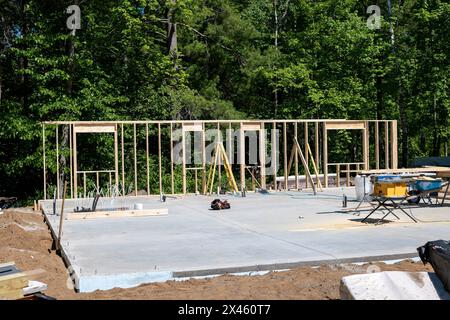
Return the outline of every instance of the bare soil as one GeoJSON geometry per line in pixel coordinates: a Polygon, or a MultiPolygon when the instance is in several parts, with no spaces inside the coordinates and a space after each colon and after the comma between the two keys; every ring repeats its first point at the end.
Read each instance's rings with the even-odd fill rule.
{"type": "Polygon", "coordinates": [[[362,265],[327,265],[314,268],[308,267],[300,267],[288,271],[276,272],[255,276],[241,276],[225,275],[208,279],[195,279],[183,281],[170,281],[163,283],[148,284],[128,289],[117,288],[105,291],[98,291],[91,293],[77,293],[67,287],[68,274],[62,259],[52,248],[53,239],[41,213],[34,212],[28,208],[6,210],[0,216],[0,263],[14,261],[21,270],[45,269],[45,274],[36,276],[34,280],[42,281],[48,285],[47,295],[60,299],[243,299],[339,299],[339,290],[340,280],[343,276],[371,271],[433,271],[429,265],[425,266],[421,263],[416,263],[411,260],[405,260],[395,264],[374,263],[362,265]]]}

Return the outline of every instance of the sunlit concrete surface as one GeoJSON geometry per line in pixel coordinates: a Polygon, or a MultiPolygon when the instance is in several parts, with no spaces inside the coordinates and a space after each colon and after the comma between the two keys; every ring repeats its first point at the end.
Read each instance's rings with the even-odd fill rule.
{"type": "MultiPolygon", "coordinates": [[[[161,202],[158,197],[131,197],[116,199],[100,199],[98,207],[125,206],[133,207],[134,203],[142,203],[145,208],[167,208],[169,213],[163,216],[129,217],[115,217],[86,220],[63,220],[62,244],[63,255],[73,271],[78,289],[83,292],[116,287],[130,287],[145,283],[189,277],[255,271],[284,269],[307,264],[331,263],[390,259],[415,256],[416,248],[431,240],[447,239],[450,232],[450,206],[438,207],[413,207],[410,212],[420,221],[415,223],[402,213],[397,211],[400,221],[391,215],[387,218],[392,222],[379,225],[360,222],[370,211],[363,211],[359,215],[342,209],[342,194],[348,194],[348,207],[356,207],[354,188],[335,188],[320,192],[315,196],[307,191],[277,192],[265,194],[248,192],[246,198],[231,195],[219,196],[231,202],[231,209],[220,211],[210,210],[210,202],[216,197],[196,195],[168,197],[166,202],[161,202]]],[[[45,214],[54,234],[58,235],[60,202],[56,208],[57,215],[53,215],[52,200],[42,202],[45,214]]],[[[73,212],[73,208],[80,205],[80,201],[66,199],[64,212],[73,212]]],[[[380,213],[372,215],[374,219],[382,217],[380,213]]],[[[369,205],[362,204],[367,210],[369,205]]],[[[87,200],[83,205],[90,205],[87,200]]]]}

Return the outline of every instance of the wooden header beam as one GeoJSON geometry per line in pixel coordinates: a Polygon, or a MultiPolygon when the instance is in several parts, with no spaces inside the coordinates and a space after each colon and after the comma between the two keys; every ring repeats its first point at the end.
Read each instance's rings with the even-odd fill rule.
{"type": "Polygon", "coordinates": [[[366,128],[365,123],[365,121],[352,121],[332,122],[326,121],[326,126],[327,130],[351,130],[360,129],[364,130],[366,128]]]}
{"type": "Polygon", "coordinates": [[[74,133],[116,133],[116,127],[117,127],[115,123],[111,124],[107,123],[91,124],[78,123],[74,123],[73,127],[74,133]]]}

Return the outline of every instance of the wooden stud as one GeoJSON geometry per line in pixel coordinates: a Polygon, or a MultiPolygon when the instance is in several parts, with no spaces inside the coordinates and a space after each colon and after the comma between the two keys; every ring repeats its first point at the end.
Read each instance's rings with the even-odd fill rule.
{"type": "Polygon", "coordinates": [[[146,122],[146,164],[147,182],[147,195],[150,195],[150,181],[149,162],[149,134],[148,125],[146,122]]]}
{"type": "Polygon", "coordinates": [[[365,128],[361,131],[363,132],[362,137],[363,158],[364,166],[365,170],[368,170],[369,168],[369,154],[368,135],[368,128],[366,125],[365,128]]]}
{"type": "Polygon", "coordinates": [[[195,193],[199,192],[198,191],[198,183],[197,170],[194,170],[195,187],[195,193]]]}
{"type": "Polygon", "coordinates": [[[112,197],[113,193],[112,195],[112,175],[110,171],[109,173],[109,190],[108,188],[109,192],[109,196],[112,197]]]}
{"type": "Polygon", "coordinates": [[[206,173],[206,152],[205,147],[206,149],[205,134],[205,125],[203,122],[202,126],[201,141],[201,145],[202,151],[201,149],[202,157],[202,193],[205,194],[206,194],[207,190],[206,173]]]}
{"type": "MultiPolygon", "coordinates": [[[[296,190],[299,190],[298,175],[298,153],[296,152],[294,156],[294,162],[295,180],[295,186],[296,190]]],[[[298,138],[298,125],[296,121],[294,124],[294,134],[295,138],[298,138]]],[[[306,182],[306,189],[307,187],[307,180],[306,182]]]]}
{"type": "Polygon", "coordinates": [[[377,171],[380,167],[379,151],[379,123],[377,122],[375,122],[375,147],[374,145],[375,151],[375,159],[376,167],[377,171]]]}
{"type": "Polygon", "coordinates": [[[86,172],[83,172],[83,197],[86,198],[86,188],[87,190],[86,185],[86,172]]]}
{"type": "MultiPolygon", "coordinates": [[[[308,148],[309,144],[308,140],[308,122],[305,122],[304,125],[304,133],[305,147],[304,145],[305,150],[304,152],[306,164],[309,166],[309,155],[308,148]]],[[[308,187],[308,181],[306,178],[305,183],[306,181],[306,187],[308,187]]]]}
{"type": "Polygon", "coordinates": [[[328,186],[328,142],[327,127],[327,123],[325,122],[323,122],[323,162],[324,182],[324,187],[327,188],[328,186]]]}
{"type": "Polygon", "coordinates": [[[182,129],[182,190],[183,194],[186,194],[187,190],[186,175],[186,143],[184,126],[183,124],[182,129]]]}
{"type": "Polygon", "coordinates": [[[171,122],[170,127],[170,152],[171,178],[171,191],[172,195],[175,194],[174,189],[174,166],[173,147],[173,125],[171,122]]]}
{"type": "Polygon", "coordinates": [[[43,178],[44,184],[43,182],[44,192],[44,200],[48,199],[47,198],[47,191],[46,180],[47,182],[46,175],[46,154],[45,149],[46,151],[45,136],[45,124],[42,124],[42,134],[43,152],[43,178]]]}
{"type": "Polygon", "coordinates": [[[286,122],[283,122],[283,138],[284,156],[284,190],[287,191],[288,189],[288,177],[289,175],[287,171],[287,135],[286,122]]]}
{"type": "Polygon", "coordinates": [[[336,166],[336,183],[337,187],[340,187],[340,166],[338,163],[336,166]]]}
{"type": "Polygon", "coordinates": [[[347,163],[346,166],[346,186],[349,187],[350,185],[350,164],[347,163]]]}
{"type": "Polygon", "coordinates": [[[135,195],[136,197],[138,193],[137,176],[137,146],[136,127],[136,123],[134,123],[133,126],[133,141],[134,159],[134,173],[135,195]]]}
{"type": "Polygon", "coordinates": [[[71,196],[69,197],[73,198],[73,172],[72,153],[72,126],[73,125],[69,124],[69,153],[70,177],[70,192],[71,196]]]}
{"type": "Polygon", "coordinates": [[[244,133],[243,122],[240,123],[239,140],[239,149],[240,169],[240,176],[241,190],[245,190],[245,137],[244,133]]]}
{"type": "Polygon", "coordinates": [[[389,169],[390,168],[389,161],[389,130],[388,121],[386,121],[384,122],[385,128],[385,143],[384,141],[385,149],[385,169],[389,169]]]}
{"type": "Polygon", "coordinates": [[[229,124],[227,137],[228,135],[227,142],[227,150],[228,158],[231,164],[233,164],[235,160],[234,159],[234,144],[232,132],[232,126],[230,122],[229,124]]]}
{"type": "MultiPolygon", "coordinates": [[[[218,160],[218,191],[220,191],[221,190],[222,182],[221,163],[221,157],[219,157],[218,160]]],[[[220,123],[218,121],[217,126],[217,143],[221,143],[220,127],[220,123]]]]}
{"type": "Polygon", "coordinates": [[[114,196],[119,190],[119,161],[118,156],[119,158],[118,149],[118,126],[116,123],[115,127],[114,138],[114,169],[115,173],[114,178],[115,179],[114,196]]]}
{"type": "Polygon", "coordinates": [[[391,151],[392,149],[391,156],[391,168],[393,169],[397,169],[398,165],[398,150],[397,143],[398,145],[397,138],[397,122],[398,121],[395,120],[391,121],[391,151]]]}
{"type": "Polygon", "coordinates": [[[272,125],[273,126],[271,138],[272,138],[272,147],[271,152],[272,156],[273,174],[274,188],[276,192],[278,190],[277,181],[277,147],[277,129],[276,124],[274,121],[272,125]]]}
{"type": "Polygon", "coordinates": [[[73,179],[74,193],[74,197],[77,198],[78,196],[78,175],[77,156],[77,138],[76,133],[73,129],[72,131],[73,149],[73,179]]]}
{"type": "Polygon", "coordinates": [[[122,195],[124,196],[126,195],[125,182],[125,171],[124,152],[124,126],[125,125],[121,124],[121,158],[122,176],[122,195]]]}
{"type": "MultiPolygon", "coordinates": [[[[161,195],[163,193],[162,174],[162,160],[161,151],[162,153],[161,146],[161,125],[162,124],[158,123],[158,150],[159,168],[159,190],[161,195]]],[[[183,149],[184,151],[184,146],[183,149]]]]}
{"type": "Polygon", "coordinates": [[[266,151],[266,140],[265,127],[264,123],[261,123],[261,127],[259,131],[259,139],[260,145],[259,143],[260,149],[259,147],[260,168],[260,186],[262,189],[266,189],[266,157],[265,159],[266,151]]]}
{"type": "Polygon", "coordinates": [[[317,122],[315,122],[315,159],[317,168],[319,169],[320,162],[319,155],[319,123],[317,122]]]}
{"type": "Polygon", "coordinates": [[[59,164],[59,129],[58,131],[59,125],[56,125],[56,167],[57,185],[57,199],[60,199],[61,192],[60,187],[60,183],[59,164]]]}

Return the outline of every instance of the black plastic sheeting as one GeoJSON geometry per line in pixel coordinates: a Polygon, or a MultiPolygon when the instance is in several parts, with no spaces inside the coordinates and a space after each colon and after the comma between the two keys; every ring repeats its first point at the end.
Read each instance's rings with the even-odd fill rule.
{"type": "Polygon", "coordinates": [[[414,167],[433,166],[450,167],[450,157],[418,157],[413,160],[411,166],[414,167]]]}
{"type": "Polygon", "coordinates": [[[431,264],[436,274],[442,282],[446,290],[450,292],[450,241],[442,240],[437,240],[428,242],[423,246],[417,248],[417,250],[421,259],[424,264],[429,263],[431,264]]]}

